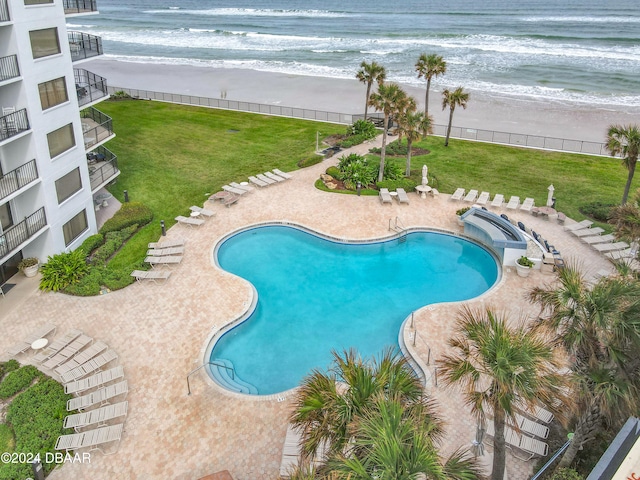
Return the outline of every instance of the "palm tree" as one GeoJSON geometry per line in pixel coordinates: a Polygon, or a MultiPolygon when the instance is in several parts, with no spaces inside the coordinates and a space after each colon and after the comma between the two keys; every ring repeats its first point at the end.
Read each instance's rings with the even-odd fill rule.
{"type": "Polygon", "coordinates": [[[635,124],[626,126],[618,125],[611,125],[608,130],[606,147],[612,157],[619,154],[623,157],[623,164],[628,170],[628,176],[621,203],[624,205],[627,201],[628,196],[633,178],[640,149],[640,127],[635,124]]]}
{"type": "Polygon", "coordinates": [[[469,100],[469,93],[464,93],[463,87],[459,87],[452,91],[446,88],[443,92],[443,96],[442,109],[444,110],[447,106],[450,108],[450,112],[445,142],[445,146],[448,146],[452,123],[453,114],[456,106],[462,106],[462,108],[466,109],[468,98],[469,100]]]}
{"type": "Polygon", "coordinates": [[[399,136],[406,136],[408,150],[406,163],[405,176],[409,176],[411,167],[411,155],[412,143],[420,138],[420,135],[424,132],[432,133],[432,118],[428,117],[425,117],[423,112],[407,111],[398,117],[399,132],[399,136]]]}
{"type": "Polygon", "coordinates": [[[464,398],[479,422],[484,422],[486,414],[494,415],[494,450],[492,480],[503,480],[505,464],[505,427],[507,423],[515,424],[516,401],[532,407],[537,400],[546,405],[567,397],[562,388],[562,376],[558,373],[559,365],[554,355],[552,345],[542,332],[526,328],[522,322],[512,327],[508,325],[509,321],[504,314],[497,314],[489,308],[474,310],[464,307],[458,317],[455,336],[448,341],[454,352],[440,359],[442,377],[446,385],[457,385],[461,387],[464,398]]]}
{"type": "MultiPolygon", "coordinates": [[[[353,420],[364,412],[377,395],[383,394],[397,399],[404,404],[423,402],[422,385],[403,357],[388,348],[379,358],[372,362],[365,362],[353,349],[346,352],[341,356],[334,352],[334,365],[328,373],[314,371],[304,379],[297,393],[295,402],[296,406],[290,419],[290,423],[302,431],[301,452],[304,457],[311,458],[315,455],[321,445],[327,442],[329,447],[329,454],[337,454],[342,452],[352,436],[350,430],[353,420]]],[[[433,432],[437,434],[441,428],[439,421],[433,417],[433,432]]]]}
{"type": "Polygon", "coordinates": [[[612,208],[609,217],[609,223],[614,225],[615,233],[616,237],[622,240],[628,241],[637,246],[640,241],[640,190],[638,190],[633,201],[612,208]]]}
{"type": "Polygon", "coordinates": [[[381,85],[384,81],[386,77],[386,71],[384,67],[373,61],[369,64],[364,61],[360,64],[360,69],[356,74],[356,78],[361,82],[367,84],[364,118],[366,121],[368,109],[371,87],[374,81],[381,85]]]}
{"type": "Polygon", "coordinates": [[[578,404],[574,421],[574,436],[557,468],[562,468],[570,466],[578,451],[593,438],[605,420],[610,422],[635,413],[635,406],[639,400],[638,389],[640,385],[639,371],[640,335],[640,283],[624,277],[605,277],[592,284],[587,281],[576,266],[569,264],[558,273],[558,285],[533,288],[528,297],[542,307],[539,324],[556,332],[556,342],[564,346],[572,356],[573,364],[571,368],[575,375],[578,404]]]}
{"type": "Polygon", "coordinates": [[[425,118],[429,118],[428,110],[430,86],[432,78],[445,73],[447,66],[442,56],[435,54],[428,54],[422,53],[415,65],[415,69],[418,73],[418,78],[424,77],[427,81],[425,100],[425,109],[424,114],[425,118]]]}
{"type": "Polygon", "coordinates": [[[381,148],[381,154],[380,167],[378,177],[378,182],[383,180],[385,160],[388,123],[390,117],[398,112],[399,108],[405,107],[407,95],[397,84],[392,83],[388,84],[380,84],[378,88],[378,92],[370,95],[369,100],[369,105],[373,107],[378,111],[382,111],[384,115],[383,136],[381,148]]]}
{"type": "Polygon", "coordinates": [[[422,475],[430,479],[451,479],[468,480],[482,477],[475,459],[467,451],[457,450],[445,463],[441,460],[434,444],[432,415],[428,407],[420,403],[404,405],[402,401],[392,397],[377,395],[372,405],[367,407],[355,423],[352,448],[343,454],[338,454],[327,462],[327,470],[340,479],[361,480],[369,480],[373,478],[400,480],[413,480],[422,475]]]}

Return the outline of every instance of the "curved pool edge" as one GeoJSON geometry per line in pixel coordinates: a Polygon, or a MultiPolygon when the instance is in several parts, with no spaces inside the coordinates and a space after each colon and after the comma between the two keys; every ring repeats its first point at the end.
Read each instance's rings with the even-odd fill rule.
{"type": "MultiPolygon", "coordinates": [[[[411,313],[401,324],[398,334],[398,343],[400,350],[426,389],[431,378],[428,366],[423,363],[420,355],[410,349],[404,338],[407,323],[415,312],[438,305],[449,304],[462,304],[480,299],[488,294],[504,282],[503,268],[499,256],[491,246],[481,243],[475,238],[456,232],[434,227],[409,227],[400,232],[393,232],[388,235],[369,239],[353,239],[336,237],[299,223],[284,220],[260,222],[235,229],[219,238],[211,249],[211,259],[213,266],[226,274],[241,279],[251,287],[251,297],[248,308],[240,315],[218,329],[214,327],[206,340],[202,351],[202,365],[207,365],[212,352],[220,338],[225,334],[251,317],[256,307],[258,299],[258,293],[253,284],[246,279],[223,269],[218,262],[218,250],[225,241],[243,232],[257,228],[275,226],[287,226],[316,236],[325,240],[345,244],[370,244],[390,241],[407,233],[418,232],[432,232],[461,238],[484,248],[492,257],[496,263],[497,269],[497,277],[495,282],[483,293],[475,297],[457,302],[443,302],[425,305],[411,313]]],[[[220,391],[237,398],[256,400],[274,400],[281,402],[285,400],[297,390],[299,385],[284,391],[271,394],[246,394],[229,390],[215,381],[208,365],[205,369],[207,373],[207,383],[214,385],[220,391]]]]}

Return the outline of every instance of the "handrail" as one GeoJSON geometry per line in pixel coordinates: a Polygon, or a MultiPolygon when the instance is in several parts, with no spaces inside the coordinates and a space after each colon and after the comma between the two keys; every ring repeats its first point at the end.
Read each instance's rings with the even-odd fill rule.
{"type": "Polygon", "coordinates": [[[412,338],[413,341],[412,346],[416,347],[416,338],[419,336],[421,340],[427,348],[427,359],[426,363],[429,367],[431,358],[431,348],[424,338],[420,335],[415,328],[414,319],[415,310],[411,314],[410,329],[411,327],[413,335],[412,338]]]}
{"type": "Polygon", "coordinates": [[[572,440],[570,438],[543,466],[530,480],[537,480],[556,459],[567,449],[570,444],[572,440]]]}
{"type": "Polygon", "coordinates": [[[16,78],[20,76],[20,71],[16,53],[12,55],[8,55],[0,58],[0,81],[4,81],[12,78],[16,78]]]}
{"type": "Polygon", "coordinates": [[[194,373],[206,366],[213,365],[225,368],[231,371],[231,378],[234,379],[235,375],[233,367],[230,367],[226,365],[220,363],[214,362],[208,362],[201,365],[193,370],[188,374],[186,378],[188,387],[188,396],[191,395],[189,377],[194,373]]]}
{"type": "Polygon", "coordinates": [[[5,174],[0,176],[0,200],[5,198],[11,194],[17,191],[24,186],[32,182],[38,178],[38,172],[35,159],[32,160],[5,174]]]}
{"type": "Polygon", "coordinates": [[[6,22],[11,20],[11,17],[9,12],[7,0],[0,0],[0,22],[6,22]]]}

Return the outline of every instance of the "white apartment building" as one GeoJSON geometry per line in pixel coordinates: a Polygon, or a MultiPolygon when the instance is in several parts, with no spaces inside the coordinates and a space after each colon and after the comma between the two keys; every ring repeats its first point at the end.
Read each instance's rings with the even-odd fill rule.
{"type": "Polygon", "coordinates": [[[102,53],[101,38],[79,32],[67,31],[66,21],[69,17],[97,14],[96,0],[0,0],[0,179],[0,285],[17,272],[17,265],[22,258],[36,257],[44,263],[49,255],[75,249],[87,237],[97,232],[95,211],[100,205],[94,199],[95,192],[118,177],[117,157],[102,145],[114,136],[110,118],[92,106],[108,97],[106,80],[80,67],[85,62],[102,53]]]}

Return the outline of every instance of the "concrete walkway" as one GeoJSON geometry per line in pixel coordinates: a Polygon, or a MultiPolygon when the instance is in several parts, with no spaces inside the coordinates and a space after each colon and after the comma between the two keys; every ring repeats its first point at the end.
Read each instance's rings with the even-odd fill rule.
{"type": "MultiPolygon", "coordinates": [[[[252,292],[247,282],[213,266],[212,249],[219,239],[235,229],[260,222],[289,221],[305,225],[326,234],[349,239],[364,239],[389,235],[389,219],[400,218],[405,227],[422,226],[460,232],[454,212],[463,205],[443,194],[423,199],[410,192],[410,205],[381,205],[377,197],[333,194],[317,191],[312,185],[328,166],[337,163],[339,155],[313,167],[293,172],[293,179],[246,195],[230,208],[206,201],[206,207],[217,213],[200,228],[177,225],[169,229],[168,238],[185,238],[185,256],[165,285],[139,284],[102,296],[87,298],[39,292],[37,279],[20,278],[19,284],[0,302],[1,352],[46,322],[56,323],[59,334],[75,327],[115,348],[129,383],[129,412],[118,454],[106,456],[93,452],[90,463],[66,465],[52,473],[51,480],[100,479],[191,479],[228,469],[236,480],[277,479],[290,404],[272,397],[260,398],[235,395],[216,386],[201,372],[191,377],[192,396],[187,395],[186,375],[202,363],[206,340],[212,332],[245,313],[252,292]]],[[[432,360],[445,350],[459,305],[445,304],[424,308],[416,313],[415,323],[419,336],[414,349],[426,364],[429,346],[432,360]]],[[[525,293],[535,285],[550,283],[554,277],[535,270],[526,280],[518,277],[513,269],[506,269],[497,287],[471,303],[509,309],[515,314],[534,314],[537,310],[526,302],[525,293]]],[[[527,214],[509,212],[509,216],[523,221],[554,243],[567,260],[578,259],[589,273],[611,267],[606,259],[571,235],[564,233],[560,225],[527,214]]],[[[446,455],[461,446],[470,446],[476,426],[460,396],[432,385],[432,394],[438,399],[448,427],[441,451],[446,455]]],[[[525,463],[508,456],[508,471],[510,479],[526,479],[534,462],[525,463]]],[[[372,144],[355,147],[356,152],[366,153],[372,144]]],[[[409,332],[405,332],[406,343],[412,343],[409,332]]]]}

